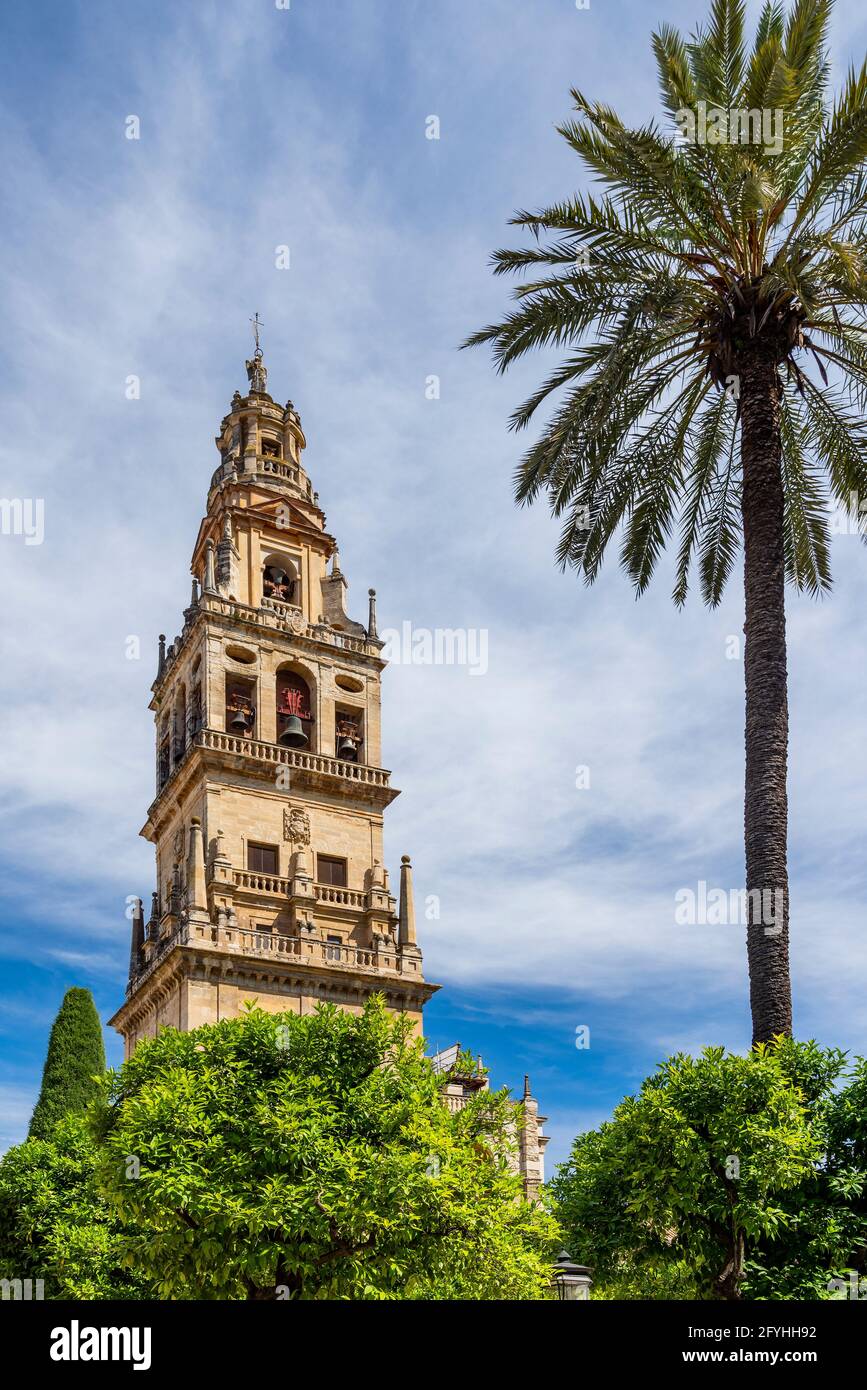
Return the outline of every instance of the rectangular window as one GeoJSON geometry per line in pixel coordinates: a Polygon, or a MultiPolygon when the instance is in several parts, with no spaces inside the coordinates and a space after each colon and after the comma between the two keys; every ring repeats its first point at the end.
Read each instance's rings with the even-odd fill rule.
{"type": "Polygon", "coordinates": [[[347,860],[321,855],[317,855],[317,874],[319,883],[339,887],[347,887],[347,860]]]}
{"type": "Polygon", "coordinates": [[[277,875],[278,871],[278,851],[277,846],[249,843],[247,850],[248,871],[277,875]]]}

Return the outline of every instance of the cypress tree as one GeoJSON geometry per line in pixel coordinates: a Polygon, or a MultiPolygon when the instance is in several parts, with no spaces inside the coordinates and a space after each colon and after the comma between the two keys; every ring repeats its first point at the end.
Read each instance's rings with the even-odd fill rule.
{"type": "Polygon", "coordinates": [[[67,991],[51,1030],[39,1097],[30,1123],[29,1138],[49,1138],[56,1121],[67,1115],[83,1112],[98,1092],[95,1077],[105,1072],[105,1058],[101,1024],[90,990],[74,987],[67,991]]]}

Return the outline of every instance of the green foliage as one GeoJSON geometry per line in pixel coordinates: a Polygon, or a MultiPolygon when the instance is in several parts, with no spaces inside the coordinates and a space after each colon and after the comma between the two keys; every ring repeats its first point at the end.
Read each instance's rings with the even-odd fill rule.
{"type": "Polygon", "coordinates": [[[95,1146],[83,1117],[73,1116],[56,1122],[50,1139],[31,1139],[7,1151],[0,1161],[0,1278],[43,1279],[47,1299],[134,1299],[148,1296],[148,1286],[124,1266],[121,1228],[100,1193],[95,1178],[95,1146]]]}
{"type": "Polygon", "coordinates": [[[824,1051],[814,1043],[798,1044],[787,1040],[778,1049],[781,1064],[804,1098],[810,1125],[822,1157],[806,1180],[780,1199],[787,1216],[772,1240],[760,1241],[747,1263],[746,1296],[758,1299],[828,1300],[830,1280],[847,1279],[850,1269],[864,1271],[867,1254],[867,1066],[860,1058],[846,1074],[846,1055],[835,1049],[824,1051]],[[847,1083],[838,1088],[841,1077],[847,1083]]]}
{"type": "Polygon", "coordinates": [[[328,1006],[305,1018],[249,1010],[244,1017],[181,1034],[168,1029],[141,1045],[119,1073],[110,1074],[99,1122],[102,1182],[118,1215],[142,1231],[129,1239],[129,1258],[156,1284],[163,1298],[539,1299],[549,1296],[550,1259],[556,1232],[551,1216],[521,1199],[519,1182],[507,1167],[513,1112],[505,1094],[479,1096],[454,1116],[442,1102],[441,1085],[406,1019],[389,1017],[380,1000],[373,1000],[358,1018],[328,1006]],[[138,1161],[138,1176],[129,1177],[131,1155],[138,1161]]]}
{"type": "Polygon", "coordinates": [[[450,1076],[454,1078],[467,1078],[477,1076],[482,1077],[488,1074],[489,1069],[481,1063],[481,1059],[468,1048],[460,1048],[457,1056],[449,1071],[450,1076]]]}
{"type": "Polygon", "coordinates": [[[702,1297],[694,1272],[688,1262],[671,1260],[655,1263],[645,1263],[637,1267],[624,1258],[619,1272],[595,1281],[591,1290],[591,1299],[606,1301],[695,1301],[702,1297]]]}
{"type": "Polygon", "coordinates": [[[811,1103],[794,1078],[805,1071],[796,1044],[757,1047],[745,1057],[727,1055],[722,1048],[706,1048],[697,1060],[680,1054],[661,1064],[656,1074],[645,1081],[636,1097],[627,1097],[600,1130],[579,1136],[568,1161],[551,1182],[568,1247],[584,1262],[593,1266],[603,1287],[609,1281],[640,1287],[646,1278],[672,1280],[688,1269],[702,1297],[738,1297],[742,1289],[747,1249],[776,1240],[792,1226],[793,1212],[784,1199],[811,1179],[822,1157],[820,1139],[811,1121],[811,1103]]]}
{"type": "Polygon", "coordinates": [[[674,601],[684,603],[694,566],[707,604],[719,603],[741,536],[741,468],[735,447],[742,396],[762,381],[757,346],[780,373],[786,576],[813,594],[829,588],[829,503],[850,511],[852,493],[867,496],[867,254],[867,65],[850,71],[835,101],[828,93],[827,38],[831,0],[794,0],[787,17],[782,4],[765,3],[751,50],[746,42],[744,0],[711,0],[709,23],[688,42],[666,24],[652,38],[666,126],[627,127],[612,109],[573,90],[576,117],[558,129],[601,190],[512,218],[533,238],[530,246],[494,254],[496,274],[526,273],[514,311],[469,338],[468,345],[490,343],[500,372],[537,347],[563,349],[565,358],[511,418],[515,429],[527,426],[541,405],[558,398],[551,417],[517,473],[516,496],[525,503],[547,494],[553,513],[564,521],[557,559],[593,583],[616,532],[621,538],[621,564],[639,593],[645,589],[668,542],[678,547],[674,601]],[[758,140],[724,128],[724,142],[686,138],[688,119],[710,109],[766,112],[773,124],[758,140]]]}
{"type": "Polygon", "coordinates": [[[39,1097],[30,1123],[29,1138],[49,1139],[57,1122],[67,1116],[85,1113],[89,1105],[99,1094],[99,1079],[105,1071],[105,1058],[101,1024],[90,991],[82,988],[70,988],[66,993],[51,1030],[39,1097]]]}

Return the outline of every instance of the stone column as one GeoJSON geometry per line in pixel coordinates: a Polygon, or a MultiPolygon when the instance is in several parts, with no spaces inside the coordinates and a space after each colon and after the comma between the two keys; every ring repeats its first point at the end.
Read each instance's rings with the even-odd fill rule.
{"type": "Polygon", "coordinates": [[[188,917],[190,922],[210,923],[207,892],[203,834],[201,821],[197,816],[191,820],[187,868],[187,897],[188,917]]]}
{"type": "Polygon", "coordinates": [[[399,921],[399,934],[398,938],[400,947],[409,947],[417,949],[415,917],[411,862],[409,856],[403,855],[401,862],[399,921]]]}
{"type": "Polygon", "coordinates": [[[133,906],[129,976],[131,982],[139,972],[142,962],[142,950],[145,938],[145,932],[143,912],[143,904],[141,898],[135,898],[133,906]]]}
{"type": "Polygon", "coordinates": [[[216,593],[214,544],[213,540],[209,538],[206,543],[205,572],[204,576],[203,589],[205,593],[216,593]]]}

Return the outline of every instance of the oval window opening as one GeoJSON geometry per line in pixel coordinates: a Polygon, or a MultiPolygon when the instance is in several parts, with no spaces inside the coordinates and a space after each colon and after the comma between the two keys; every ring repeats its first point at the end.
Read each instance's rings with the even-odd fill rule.
{"type": "Polygon", "coordinates": [[[225,649],[227,657],[241,664],[253,664],[256,660],[256,653],[249,649],[235,645],[228,645],[225,649]]]}
{"type": "Polygon", "coordinates": [[[335,684],[343,690],[356,693],[361,693],[364,689],[364,683],[353,677],[342,674],[335,675],[335,684]]]}

